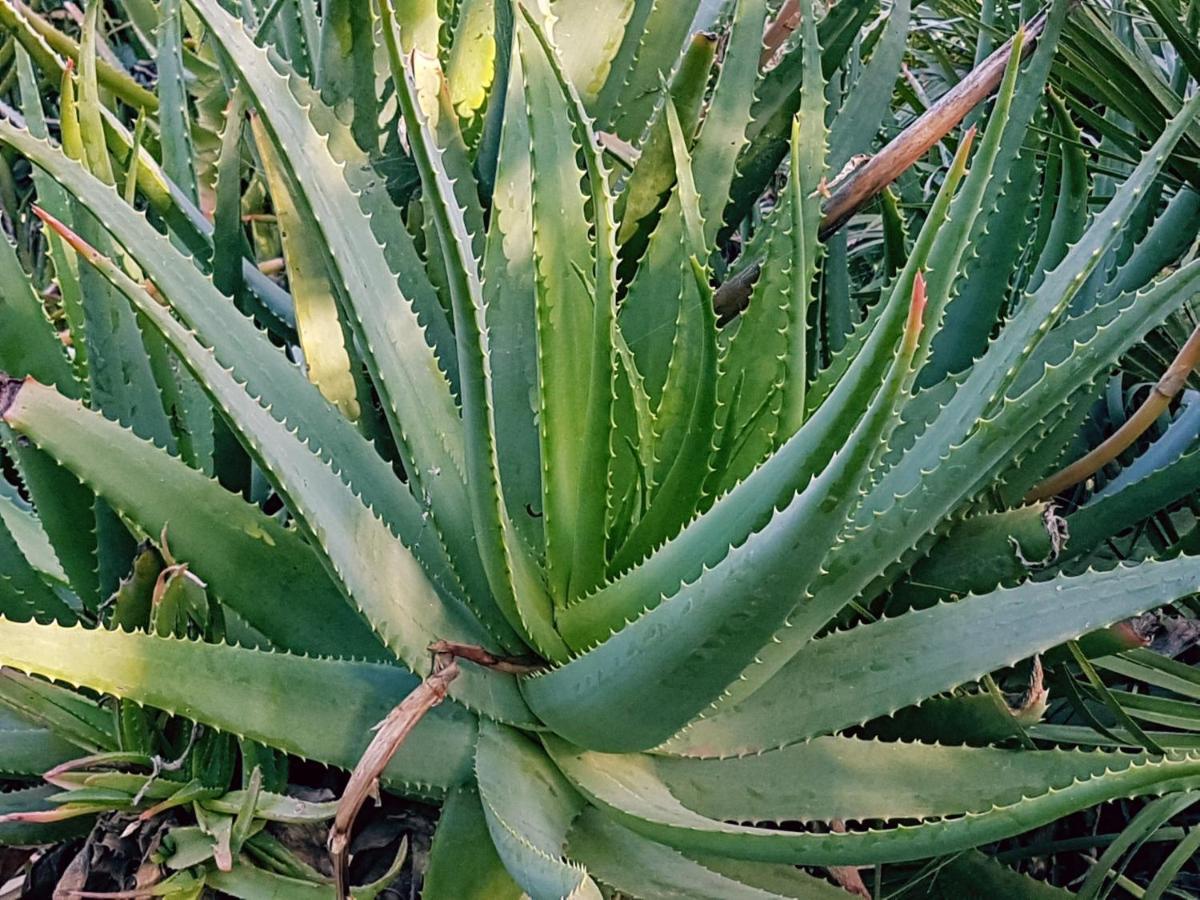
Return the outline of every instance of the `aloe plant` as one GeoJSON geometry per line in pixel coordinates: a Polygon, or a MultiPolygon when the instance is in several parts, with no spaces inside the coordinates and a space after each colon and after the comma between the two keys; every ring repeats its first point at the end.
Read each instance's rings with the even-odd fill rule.
{"type": "MultiPolygon", "coordinates": [[[[1110,196],[1088,215],[1089,175],[1074,115],[1046,86],[1068,4],[1054,4],[1032,54],[1019,30],[982,129],[947,138],[953,153],[926,208],[906,214],[887,193],[853,227],[882,233],[882,254],[864,255],[823,224],[823,200],[853,154],[871,147],[889,109],[854,90],[896,83],[910,8],[869,26],[870,3],[839,2],[820,21],[809,3],[775,60],[763,52],[766,0],[729,3],[719,65],[710,35],[688,36],[697,4],[460,2],[448,22],[431,3],[246,3],[242,22],[215,0],[129,4],[132,25],[159,61],[156,105],[120,69],[98,64],[100,3],[90,3],[78,45],[21,6],[0,0],[0,20],[13,31],[24,118],[0,120],[0,144],[30,163],[52,276],[0,241],[7,327],[0,339],[4,449],[23,486],[0,497],[0,701],[14,725],[0,735],[0,771],[45,775],[51,786],[6,795],[0,838],[25,843],[102,811],[193,810],[161,854],[170,895],[333,896],[316,872],[281,865],[263,823],[330,820],[336,807],[285,797],[287,754],[353,770],[378,723],[409,696],[423,713],[380,772],[387,791],[444,803],[423,896],[838,896],[838,889],[796,867],[900,864],[990,844],[1110,799],[1187,792],[1200,785],[1200,755],[1125,718],[1119,734],[1039,721],[1041,706],[1011,709],[996,696],[1042,654],[1096,675],[1090,659],[1124,649],[1117,623],[1200,591],[1200,562],[1187,554],[1078,573],[1064,566],[1196,487],[1195,453],[1172,453],[1071,514],[1065,545],[1054,505],[1021,498],[1065,459],[1097,388],[1118,359],[1200,293],[1200,261],[1127,233],[1194,200],[1160,178],[1177,144],[1196,128],[1200,97],[1185,102],[1110,196]],[[758,268],[744,313],[718,325],[716,285],[752,261],[758,268]],[[73,350],[64,353],[38,288],[49,276],[73,350]],[[60,85],[57,134],[48,131],[38,78],[60,85]],[[281,255],[287,292],[255,262],[281,255]]],[[[1094,664],[1164,678],[1144,655],[1094,664]]],[[[976,878],[1017,878],[983,864],[976,878]]]]}

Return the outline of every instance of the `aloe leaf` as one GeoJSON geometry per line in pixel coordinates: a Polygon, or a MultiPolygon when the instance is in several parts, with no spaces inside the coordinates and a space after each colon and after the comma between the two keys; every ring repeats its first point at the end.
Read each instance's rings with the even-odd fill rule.
{"type": "Polygon", "coordinates": [[[702,747],[713,753],[752,752],[831,732],[891,712],[1048,649],[1077,636],[1174,600],[1200,587],[1200,562],[1183,556],[1173,560],[1030,583],[908,613],[816,640],[798,653],[776,675],[746,699],[692,725],[669,744],[675,751],[702,747]],[[803,685],[811,700],[801,707],[793,703],[797,685],[803,685]],[[887,641],[892,651],[882,655],[876,640],[887,641]]]}
{"type": "Polygon", "coordinates": [[[443,804],[430,851],[429,862],[422,887],[422,896],[428,900],[519,900],[523,893],[504,867],[490,835],[478,792],[473,786],[464,786],[451,791],[443,804]]]}
{"type": "Polygon", "coordinates": [[[492,402],[498,412],[495,437],[505,502],[516,531],[539,556],[545,549],[540,511],[542,494],[539,431],[536,419],[538,390],[537,326],[533,261],[531,187],[528,177],[530,142],[527,115],[523,114],[523,73],[519,53],[511,55],[502,131],[498,142],[498,158],[482,272],[492,374],[492,402]]]}
{"type": "Polygon", "coordinates": [[[692,151],[696,181],[702,190],[700,208],[705,224],[705,244],[712,244],[722,224],[722,213],[729,199],[739,153],[748,142],[746,130],[750,122],[767,13],[766,0],[736,0],[725,55],[692,151]]]}
{"type": "Polygon", "coordinates": [[[708,274],[698,261],[707,257],[699,195],[692,174],[692,167],[676,111],[670,107],[666,111],[675,159],[677,179],[676,190],[665,216],[680,215],[684,237],[683,253],[687,258],[694,289],[685,286],[662,394],[653,419],[648,507],[612,558],[610,566],[618,571],[644,558],[648,552],[673,535],[694,512],[700,500],[705,481],[698,473],[707,473],[711,461],[716,415],[717,346],[716,325],[708,274]]]}
{"type": "MultiPolygon", "coordinates": [[[[415,557],[378,516],[366,506],[325,461],[308,450],[289,429],[253,399],[225,368],[161,305],[114,264],[72,237],[75,248],[133,303],[176,352],[224,415],[295,515],[307,539],[319,550],[326,569],[371,623],[384,642],[415,672],[427,675],[432,665],[427,648],[437,638],[482,646],[493,645],[490,635],[465,607],[443,603],[415,557]]],[[[504,720],[525,721],[525,710],[511,677],[472,668],[456,681],[450,692],[504,720]]]]}
{"type": "Polygon", "coordinates": [[[632,143],[638,141],[644,124],[650,120],[662,78],[670,75],[676,64],[700,0],[636,0],[625,30],[625,36],[609,70],[609,75],[593,107],[593,112],[600,124],[623,140],[632,143]]]}
{"type": "MultiPolygon", "coordinates": [[[[755,92],[756,97],[747,131],[748,145],[743,150],[737,163],[737,175],[731,191],[732,202],[724,214],[728,228],[745,219],[787,155],[791,123],[799,108],[805,62],[802,42],[796,41],[785,49],[777,64],[763,74],[755,92]]],[[[822,72],[829,79],[843,65],[863,26],[875,9],[874,0],[846,0],[831,6],[817,25],[822,52],[822,72]]]]}
{"type": "Polygon", "coordinates": [[[903,458],[878,481],[855,514],[856,538],[836,547],[825,562],[826,573],[816,591],[820,601],[802,606],[803,612],[767,651],[746,684],[749,689],[771,675],[840,608],[880,574],[879,560],[895,560],[937,526],[956,506],[979,489],[983,474],[1009,455],[1014,445],[1078,387],[1092,378],[1192,292],[1197,272],[1185,266],[1137,297],[1123,296],[1122,329],[1096,328],[1091,354],[1072,353],[1060,360],[1049,358],[1025,367],[1055,318],[1062,314],[1072,295],[1116,236],[1120,221],[1137,203],[1137,195],[1152,180],[1188,120],[1200,106],[1200,100],[1194,98],[1135,171],[1121,191],[1033,295],[1029,295],[935,420],[903,458]],[[986,415],[980,398],[997,393],[997,408],[986,415]],[[955,449],[931,471],[921,460],[941,457],[952,445],[955,449]],[[904,547],[882,549],[877,542],[895,540],[904,547]]]}
{"type": "Polygon", "coordinates": [[[496,75],[495,0],[462,0],[445,70],[450,101],[464,128],[474,125],[477,118],[483,111],[496,75]]]}
{"type": "Polygon", "coordinates": [[[811,821],[889,819],[922,819],[985,811],[1130,764],[1137,756],[1121,752],[1081,752],[1077,750],[1012,750],[828,737],[755,755],[730,758],[651,757],[653,771],[684,805],[707,817],[726,820],[811,821]],[[985,782],[973,777],[984,766],[990,777],[985,782]],[[763,796],[762,786],[770,784],[769,796],[763,796]],[[929,779],[930,771],[938,771],[939,779],[929,779]]]}
{"type": "MultiPolygon", "coordinates": [[[[420,497],[429,496],[435,524],[451,550],[451,556],[465,567],[477,552],[462,477],[461,421],[446,379],[428,342],[414,307],[400,291],[385,254],[331,150],[330,146],[292,97],[288,79],[272,67],[264,51],[255,46],[236,21],[213,0],[194,0],[192,6],[237,66],[243,88],[249,93],[277,150],[298,211],[318,228],[334,287],[370,369],[414,492],[420,497]]],[[[479,597],[478,606],[487,614],[487,598],[479,597]]]]}
{"type": "MultiPolygon", "coordinates": [[[[586,381],[582,444],[572,476],[577,482],[567,596],[579,595],[592,587],[602,576],[604,561],[605,504],[607,493],[604,479],[609,463],[608,436],[612,418],[617,293],[615,201],[607,186],[611,176],[603,163],[600,148],[583,100],[562,68],[554,47],[534,19],[526,13],[526,22],[538,43],[564,101],[566,118],[578,144],[582,144],[588,194],[595,229],[590,331],[592,351],[586,381]]],[[[535,179],[533,190],[535,225],[541,222],[541,232],[535,230],[534,253],[543,264],[547,259],[539,250],[538,234],[545,233],[545,217],[538,215],[539,190],[535,179]]],[[[542,336],[542,327],[555,328],[552,314],[539,323],[541,359],[546,360],[549,347],[561,339],[556,335],[542,336]]],[[[540,128],[539,116],[530,114],[529,125],[534,148],[530,159],[537,162],[540,128]]],[[[547,476],[552,482],[561,476],[551,469],[547,476]]],[[[532,83],[526,75],[527,98],[532,83]]],[[[550,552],[549,559],[552,567],[555,556],[550,552]]],[[[557,381],[550,385],[557,393],[557,381]]],[[[573,269],[577,260],[570,258],[573,269]]]]}
{"type": "Polygon", "coordinates": [[[144,270],[175,311],[206,345],[214,347],[215,363],[230,369],[254,396],[270,396],[273,412],[313,449],[328,459],[336,459],[340,476],[361,496],[369,496],[373,509],[418,556],[439,587],[455,595],[460,588],[439,541],[435,539],[417,501],[354,426],[329,405],[291,362],[248,320],[162,236],[141,216],[79,167],[45,143],[0,120],[0,140],[36,162],[94,214],[99,215],[144,270]]]}
{"type": "Polygon", "coordinates": [[[315,85],[331,106],[336,107],[348,100],[353,104],[352,129],[359,146],[365,150],[372,148],[378,139],[378,101],[376,94],[374,19],[370,5],[347,0],[334,0],[325,7],[321,22],[319,47],[313,49],[316,65],[315,85]]]}
{"type": "Polygon", "coordinates": [[[611,755],[579,750],[552,738],[548,743],[556,763],[575,787],[619,823],[645,836],[692,852],[711,853],[764,862],[816,865],[846,865],[901,861],[951,853],[1028,830],[1076,810],[1117,797],[1191,788],[1200,777],[1200,758],[1182,753],[1161,757],[1113,754],[1103,772],[1089,775],[1088,755],[1080,754],[1080,776],[1053,787],[1043,785],[1033,796],[1015,797],[1009,803],[917,823],[842,832],[796,832],[735,824],[705,816],[682,803],[658,774],[652,757],[641,755],[611,755]]]}
{"type": "Polygon", "coordinates": [[[688,150],[692,145],[717,47],[716,35],[700,32],[691,37],[678,68],[672,77],[668,94],[659,106],[640,149],[640,154],[618,200],[618,241],[622,246],[623,258],[636,260],[641,257],[648,234],[656,220],[654,215],[666,201],[675,179],[675,166],[666,114],[667,104],[673,104],[678,115],[688,150]],[[637,234],[643,246],[625,246],[637,234]]]}
{"type": "MultiPolygon", "coordinates": [[[[751,296],[749,309],[743,313],[722,360],[725,378],[745,376],[751,397],[762,397],[775,388],[779,396],[771,400],[770,422],[756,426],[741,466],[732,468],[721,487],[727,489],[759,463],[776,442],[781,443],[797,431],[806,416],[807,352],[807,322],[818,258],[818,233],[821,216],[819,187],[825,174],[826,141],[824,84],[820,64],[820,49],[812,8],[803,11],[802,35],[805,69],[800,109],[791,129],[789,179],[786,194],[778,205],[778,219],[768,238],[767,255],[751,296]]],[[[724,430],[735,432],[747,423],[725,421],[724,430]]]]}
{"type": "Polygon", "coordinates": [[[0,671],[0,704],[14,712],[25,721],[48,730],[86,751],[94,753],[114,750],[118,745],[118,738],[114,731],[114,719],[111,710],[103,709],[99,703],[64,687],[33,678],[10,669],[0,671]]]}
{"type": "Polygon", "coordinates": [[[175,558],[191,563],[216,595],[277,646],[297,652],[340,653],[382,659],[383,648],[326,575],[318,559],[300,537],[220,485],[111,422],[37,383],[25,382],[5,415],[6,421],[73,472],[154,540],[165,532],[175,558]],[[128,465],[118,467],[97,464],[106,453],[119,452],[128,465]]]}
{"type": "Polygon", "coordinates": [[[582,867],[563,858],[568,832],[584,801],[571,787],[546,756],[529,738],[503,726],[481,722],[475,757],[476,777],[485,820],[497,853],[513,878],[531,898],[578,898],[582,900],[600,900],[601,894],[582,867]]]}
{"type": "Polygon", "coordinates": [[[80,756],[82,752],[78,746],[62,738],[49,729],[35,725],[6,710],[0,710],[0,772],[12,775],[40,775],[49,768],[80,756]]]}
{"type": "Polygon", "coordinates": [[[300,216],[292,199],[274,148],[264,134],[256,116],[250,119],[277,218],[287,269],[289,289],[294,301],[298,336],[303,350],[307,375],[329,402],[335,405],[350,421],[356,421],[360,415],[357,386],[353,371],[354,362],[350,356],[336,306],[321,259],[318,236],[300,216]]]}
{"type": "MultiPolygon", "coordinates": [[[[798,590],[816,576],[819,565],[816,555],[803,552],[805,545],[826,546],[835,540],[856,497],[867,460],[891,426],[896,402],[917,345],[924,302],[923,283],[918,275],[905,331],[886,378],[848,440],[829,465],[761,528],[732,550],[717,565],[607,638],[601,633],[592,634],[599,644],[566,664],[522,681],[523,694],[538,717],[566,739],[598,749],[623,750],[645,749],[660,742],[715,700],[747,665],[795,606],[798,590]],[[593,689],[601,682],[607,686],[602,693],[593,689]]],[[[587,609],[586,598],[576,608],[587,609]]]]}
{"type": "MultiPolygon", "coordinates": [[[[581,513],[579,487],[589,476],[582,471],[592,456],[584,430],[589,417],[581,421],[580,412],[587,409],[594,381],[591,359],[586,367],[579,364],[579,348],[593,344],[593,328],[601,298],[589,296],[588,287],[575,273],[592,271],[590,226],[580,185],[583,175],[576,162],[577,144],[575,130],[550,61],[528,24],[517,31],[530,140],[531,198],[537,313],[538,382],[538,415],[543,476],[541,505],[546,544],[546,571],[552,594],[559,602],[568,595],[575,552],[576,529],[581,513]]],[[[599,479],[591,474],[593,489],[599,479]]]]}
{"type": "MultiPolygon", "coordinates": [[[[135,633],[0,621],[0,660],[5,665],[161,709],[301,756],[344,768],[353,768],[370,739],[372,728],[419,682],[414,675],[396,666],[305,657],[135,633]],[[146,671],[164,672],[177,668],[187,673],[187,679],[145,678],[146,671]],[[306,703],[297,705],[289,697],[304,695],[306,703]]],[[[444,703],[426,715],[391,761],[382,780],[398,789],[420,795],[437,796],[470,776],[473,717],[454,703],[444,703]]]]}
{"type": "MultiPolygon", "coordinates": [[[[49,238],[47,242],[47,251],[53,265],[62,300],[63,312],[74,349],[72,368],[78,379],[86,386],[87,351],[83,328],[83,312],[77,271],[72,253],[58,238],[49,238]]],[[[23,48],[16,52],[16,63],[21,103],[27,126],[35,137],[46,140],[49,136],[37,78],[31,59],[23,48]]],[[[71,206],[66,192],[40,169],[35,167],[31,174],[39,204],[66,222],[71,218],[71,206]]]]}
{"type": "Polygon", "coordinates": [[[550,13],[553,17],[553,42],[560,52],[565,78],[578,88],[580,99],[591,108],[610,75],[614,59],[619,51],[637,0],[588,0],[582,3],[569,0],[555,0],[550,5],[550,13]]]}
{"type": "Polygon", "coordinates": [[[590,807],[582,813],[570,832],[569,846],[572,857],[584,863],[599,881],[625,894],[653,900],[674,900],[685,896],[694,900],[783,900],[788,897],[808,900],[838,900],[847,896],[843,890],[791,866],[747,865],[742,872],[733,860],[693,859],[669,846],[649,840],[619,824],[596,809],[590,807]]]}
{"type": "MultiPolygon", "coordinates": [[[[13,34],[30,57],[45,71],[55,71],[58,57],[72,60],[76,66],[81,66],[81,46],[74,39],[56,29],[40,15],[23,4],[19,6],[11,0],[1,0],[0,5],[0,25],[13,34]]],[[[149,111],[156,111],[158,107],[157,97],[137,83],[129,74],[101,59],[95,62],[97,81],[134,109],[144,108],[149,111]]]]}
{"type": "Polygon", "coordinates": [[[0,367],[14,375],[32,375],[45,382],[56,385],[65,393],[78,396],[81,391],[61,342],[46,314],[41,302],[20,264],[15,248],[5,237],[0,244],[0,313],[6,326],[0,334],[0,367]]]}
{"type": "MultiPolygon", "coordinates": [[[[0,846],[30,846],[48,844],[84,835],[92,828],[94,817],[88,816],[51,823],[17,822],[5,822],[0,825],[0,846]]],[[[0,816],[16,813],[53,810],[47,799],[59,790],[49,784],[36,787],[7,791],[0,795],[0,816]]]]}
{"type": "Polygon", "coordinates": [[[477,259],[464,220],[464,213],[456,198],[440,152],[431,133],[431,124],[420,106],[412,74],[402,59],[393,6],[385,3],[383,28],[402,112],[409,127],[409,140],[433,213],[439,243],[446,266],[455,327],[463,406],[467,478],[475,488],[469,493],[467,513],[474,527],[473,538],[498,607],[514,634],[520,634],[545,655],[560,655],[562,642],[552,628],[549,597],[532,569],[525,547],[516,536],[502,501],[495,441],[495,411],[491,404],[490,361],[477,259]]]}
{"type": "Polygon", "coordinates": [[[830,127],[829,144],[829,169],[836,174],[857,154],[868,152],[890,106],[893,88],[900,75],[911,17],[911,0],[900,0],[889,9],[884,30],[875,44],[869,60],[847,90],[847,96],[852,100],[839,110],[830,127]]]}
{"type": "Polygon", "coordinates": [[[0,523],[0,613],[13,618],[22,619],[54,620],[66,623],[70,623],[76,620],[75,612],[60,598],[50,585],[25,557],[6,524],[0,523]]]}
{"type": "MultiPolygon", "coordinates": [[[[19,548],[22,556],[45,578],[53,584],[68,585],[68,578],[45,531],[41,522],[33,510],[20,496],[16,488],[11,488],[11,495],[0,497],[0,519],[11,534],[19,548]]],[[[0,485],[0,494],[8,493],[0,485]]]]}
{"type": "Polygon", "coordinates": [[[853,364],[847,364],[826,399],[798,433],[729,493],[723,496],[641,564],[615,573],[610,581],[560,614],[560,627],[597,640],[618,622],[632,620],[657,599],[675,594],[683,584],[697,577],[705,568],[717,565],[731,547],[742,543],[747,535],[763,527],[774,509],[785,504],[823,468],[853,430],[858,412],[884,377],[903,326],[914,283],[965,170],[970,141],[964,139],[932,208],[910,260],[884,300],[853,364]]]}
{"type": "Polygon", "coordinates": [[[194,165],[195,153],[192,139],[183,59],[181,9],[180,0],[167,0],[159,11],[159,26],[157,30],[158,50],[157,64],[158,78],[157,89],[160,100],[159,124],[163,171],[194,203],[197,199],[197,178],[194,165]]]}

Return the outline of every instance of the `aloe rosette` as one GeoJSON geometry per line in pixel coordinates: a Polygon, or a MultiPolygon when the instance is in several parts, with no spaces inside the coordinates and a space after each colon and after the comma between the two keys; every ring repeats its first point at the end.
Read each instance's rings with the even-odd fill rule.
{"type": "MultiPolygon", "coordinates": [[[[820,22],[809,5],[776,60],[764,60],[765,0],[731,3],[722,57],[672,4],[622,2],[598,20],[569,4],[460,3],[456,35],[475,22],[485,38],[445,43],[434,4],[329,4],[322,18],[287,0],[242,23],[215,0],[163,1],[158,16],[158,140],[129,131],[98,91],[137,101],[121,73],[97,69],[95,3],[73,70],[21,8],[4,1],[0,18],[20,32],[22,88],[37,92],[34,67],[65,70],[62,133],[52,141],[38,106],[0,122],[0,143],[30,162],[75,351],[64,354],[11,244],[0,244],[9,332],[0,342],[4,442],[28,496],[0,497],[2,703],[15,718],[0,735],[0,769],[27,774],[66,762],[56,785],[5,796],[12,840],[26,840],[41,818],[192,802],[203,827],[177,837],[172,876],[244,896],[290,884],[285,875],[227,864],[270,821],[327,820],[333,808],[284,797],[285,779],[226,787],[114,770],[80,775],[68,761],[81,753],[122,754],[155,709],[222,734],[226,777],[238,750],[269,779],[273,751],[353,769],[380,721],[433,671],[437,641],[476,650],[385,767],[386,790],[443,803],[424,896],[713,897],[839,896],[838,889],[796,867],[906,862],[979,847],[1111,799],[1200,787],[1200,755],[1163,738],[1083,749],[1079,732],[1035,725],[1000,704],[981,727],[970,685],[1073,642],[1111,652],[1112,625],[1200,590],[1200,561],[1185,555],[1069,574],[1062,565],[1196,485],[1195,453],[1161,459],[1069,516],[1082,538],[1051,547],[1047,507],[1020,498],[1058,463],[1114,361],[1200,292],[1200,262],[1174,259],[1144,233],[1195,195],[1159,181],[1177,143],[1196,128],[1200,99],[1187,100],[1105,203],[1087,212],[1088,172],[1071,112],[1045,88],[1067,4],[1055,4],[1032,54],[1020,30],[980,135],[964,134],[912,236],[890,229],[875,302],[834,341],[831,314],[847,249],[821,225],[828,184],[879,129],[887,104],[827,106],[827,81],[843,69],[869,4],[837,3],[820,22]],[[286,293],[251,262],[240,225],[244,153],[270,202],[289,281],[286,293]],[[229,103],[223,131],[198,152],[186,98],[200,78],[229,103]],[[713,286],[751,261],[759,267],[744,312],[718,324],[713,286]],[[1051,147],[1057,195],[1040,201],[1030,141],[1051,147]],[[215,173],[215,222],[197,210],[205,166],[215,173]],[[238,491],[224,465],[239,445],[253,464],[238,491]],[[150,539],[128,576],[131,536],[150,539]],[[119,698],[115,721],[96,696],[119,698]]],[[[904,49],[908,3],[896,3],[858,79],[892,84],[904,49]]],[[[1103,658],[1160,679],[1152,659],[1103,658]]]]}

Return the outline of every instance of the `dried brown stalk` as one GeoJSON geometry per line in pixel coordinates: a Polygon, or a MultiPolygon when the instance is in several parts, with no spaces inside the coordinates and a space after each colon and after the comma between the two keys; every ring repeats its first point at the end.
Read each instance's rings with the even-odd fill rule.
{"type": "Polygon", "coordinates": [[[379,777],[404,740],[426,713],[444,700],[449,687],[460,671],[456,657],[446,652],[435,655],[434,672],[398,704],[379,725],[376,734],[357,764],[342,795],[328,839],[337,900],[349,900],[348,872],[349,844],[354,821],[368,797],[377,795],[379,777]]]}

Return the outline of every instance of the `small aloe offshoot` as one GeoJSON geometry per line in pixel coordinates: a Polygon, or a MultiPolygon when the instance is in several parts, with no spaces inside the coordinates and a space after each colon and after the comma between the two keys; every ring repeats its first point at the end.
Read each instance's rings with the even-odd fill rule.
{"type": "Polygon", "coordinates": [[[999,85],[977,128],[947,134],[948,160],[925,204],[877,198],[884,253],[852,249],[839,230],[877,227],[863,195],[830,219],[827,186],[879,133],[887,104],[857,103],[851,85],[894,85],[904,59],[908,2],[872,27],[870,2],[788,3],[776,23],[765,0],[733,0],[719,23],[724,41],[687,35],[698,5],[633,2],[598,22],[566,3],[461,2],[448,22],[434,3],[248,2],[241,22],[216,0],[168,0],[130,16],[159,59],[158,111],[118,69],[96,65],[99,2],[90,3],[79,44],[48,39],[37,14],[0,0],[0,22],[17,33],[24,122],[0,119],[0,145],[28,162],[71,354],[46,318],[41,283],[0,240],[0,283],[20,334],[0,334],[0,441],[23,490],[0,492],[0,710],[22,724],[22,743],[0,741],[0,769],[46,781],[0,801],[0,840],[28,842],[117,811],[139,826],[176,815],[157,854],[163,895],[375,897],[405,860],[368,887],[346,884],[355,816],[375,789],[442,804],[423,897],[844,897],[802,866],[829,868],[843,885],[863,885],[846,867],[903,865],[991,844],[1108,800],[1190,790],[1200,780],[1200,753],[1142,725],[1099,672],[1166,678],[1120,623],[1200,591],[1200,561],[1186,553],[1083,572],[1066,566],[1196,485],[1196,455],[1174,454],[1061,518],[1039,485],[1066,462],[1101,381],[1129,349],[1200,293],[1200,261],[1143,238],[1156,218],[1175,223],[1193,200],[1161,179],[1177,145],[1195,130],[1200,96],[1184,102],[1121,182],[1089,216],[1087,163],[1072,112],[1046,86],[1070,4],[1058,1],[1004,49],[999,85]],[[340,805],[288,795],[288,761],[299,757],[353,772],[340,805]],[[279,847],[275,823],[330,823],[331,877],[279,847]],[[1042,662],[1111,719],[1085,728],[1044,692],[1042,662]],[[62,85],[60,133],[48,130],[38,76],[62,85]],[[716,309],[724,285],[739,284],[739,309],[716,309]],[[1000,688],[1016,683],[1034,699],[1013,709],[1000,688]]]}

